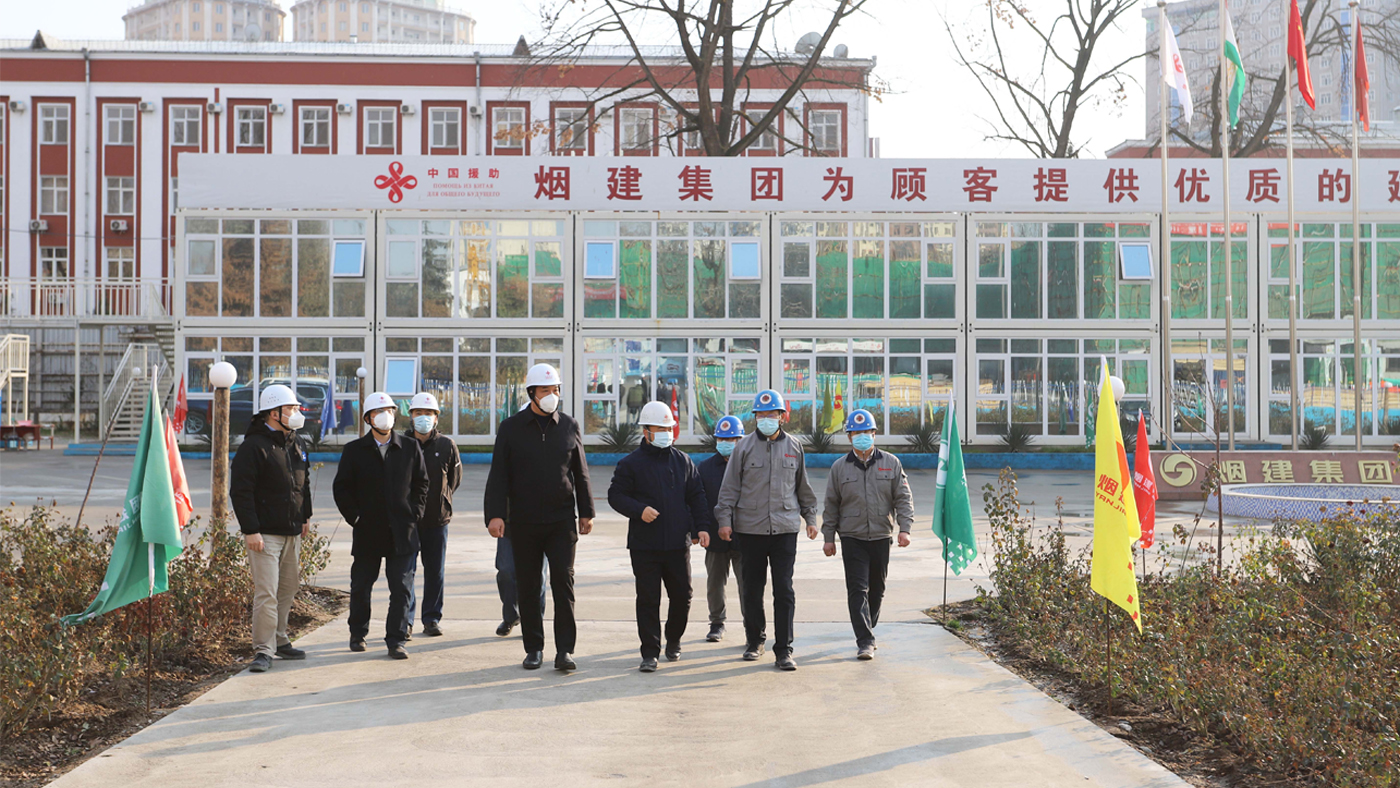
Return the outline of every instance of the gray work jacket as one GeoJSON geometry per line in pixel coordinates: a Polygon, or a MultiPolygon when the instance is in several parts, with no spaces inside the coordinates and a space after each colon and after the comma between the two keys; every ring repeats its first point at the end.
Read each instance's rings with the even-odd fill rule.
{"type": "Polygon", "coordinates": [[[900,532],[910,533],[914,515],[911,491],[902,465],[896,456],[876,450],[863,468],[853,451],[832,464],[828,478],[823,515],[823,534],[826,542],[834,542],[838,532],[844,537],[870,541],[893,538],[896,520],[900,532]]]}
{"type": "Polygon", "coordinates": [[[753,535],[774,535],[800,532],[802,520],[816,528],[817,500],[806,477],[804,454],[799,441],[784,431],[772,440],[755,431],[738,441],[728,463],[714,512],[718,528],[731,527],[735,533],[753,535]]]}

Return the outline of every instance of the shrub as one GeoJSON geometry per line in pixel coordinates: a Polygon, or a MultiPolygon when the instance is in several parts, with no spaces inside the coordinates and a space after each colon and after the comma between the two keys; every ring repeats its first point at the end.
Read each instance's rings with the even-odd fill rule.
{"type": "Polygon", "coordinates": [[[1029,448],[1034,442],[1037,434],[1034,430],[1034,426],[1029,424],[1014,422],[1007,427],[1001,434],[1001,441],[1006,450],[1010,452],[1018,452],[1029,448]]]}
{"type": "Polygon", "coordinates": [[[623,422],[605,427],[602,433],[602,445],[613,452],[629,452],[639,444],[641,436],[641,431],[637,424],[623,422]]]}
{"type": "Polygon", "coordinates": [[[804,452],[817,454],[837,452],[834,433],[829,433],[820,426],[815,426],[801,437],[805,447],[804,452]]]}
{"type": "Polygon", "coordinates": [[[909,446],[909,451],[916,453],[938,453],[943,424],[943,419],[941,414],[937,417],[913,426],[910,434],[905,439],[909,446]]]}
{"type": "Polygon", "coordinates": [[[1301,432],[1299,444],[1300,449],[1317,451],[1324,450],[1329,442],[1330,436],[1325,426],[1319,425],[1306,426],[1301,432]]]}

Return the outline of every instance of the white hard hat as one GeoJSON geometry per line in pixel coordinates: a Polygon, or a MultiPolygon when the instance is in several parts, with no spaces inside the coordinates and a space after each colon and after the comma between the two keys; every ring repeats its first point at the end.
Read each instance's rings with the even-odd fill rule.
{"type": "Polygon", "coordinates": [[[259,401],[259,413],[289,405],[300,405],[292,389],[287,386],[279,384],[273,384],[261,390],[259,401]]]}
{"type": "Polygon", "coordinates": [[[639,425],[648,426],[671,427],[675,426],[675,420],[671,408],[665,403],[658,401],[653,401],[644,405],[640,412],[639,425]]]}
{"type": "Polygon", "coordinates": [[[562,385],[558,371],[552,365],[541,363],[533,366],[528,370],[525,381],[526,388],[537,386],[557,386],[562,385]]]}
{"type": "Polygon", "coordinates": [[[410,410],[424,409],[440,413],[440,409],[437,399],[433,394],[426,392],[420,392],[411,399],[410,410]]]}
{"type": "Polygon", "coordinates": [[[362,414],[366,415],[380,409],[387,408],[397,408],[396,404],[388,394],[381,392],[374,392],[366,397],[362,410],[362,414]]]}

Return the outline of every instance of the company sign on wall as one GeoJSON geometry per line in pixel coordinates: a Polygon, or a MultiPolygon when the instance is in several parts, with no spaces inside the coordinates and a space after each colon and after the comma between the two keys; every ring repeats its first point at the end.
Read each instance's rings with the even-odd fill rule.
{"type": "MultiPolygon", "coordinates": [[[[184,154],[181,158],[181,206],[196,209],[632,210],[661,211],[719,210],[1141,213],[1161,210],[1161,171],[1157,160],[936,159],[932,160],[719,158],[551,158],[424,156],[336,156],[184,154]]],[[[1357,194],[1365,211],[1400,210],[1400,159],[1367,159],[1357,188],[1348,161],[1308,159],[1296,161],[1296,207],[1303,212],[1349,212],[1357,194]]],[[[1286,166],[1278,159],[1251,159],[1232,162],[1230,202],[1234,211],[1274,213],[1287,208],[1286,166]]],[[[1219,160],[1170,161],[1168,199],[1173,212],[1210,213],[1222,210],[1224,197],[1219,160]]]]}

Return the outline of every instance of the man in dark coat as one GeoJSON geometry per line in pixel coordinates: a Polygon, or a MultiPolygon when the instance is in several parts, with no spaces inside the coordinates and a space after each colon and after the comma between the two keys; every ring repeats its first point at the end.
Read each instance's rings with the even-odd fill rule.
{"type": "MultiPolygon", "coordinates": [[[[428,392],[419,392],[411,402],[409,411],[414,424],[404,435],[419,442],[424,457],[430,484],[427,503],[418,526],[420,549],[414,559],[411,571],[416,572],[419,554],[424,572],[422,608],[423,635],[440,636],[444,597],[446,552],[448,528],[453,512],[453,495],[460,484],[462,470],[458,448],[452,440],[437,431],[437,421],[440,410],[436,397],[428,392]]],[[[408,624],[411,633],[418,599],[411,578],[408,624]]]]}
{"type": "MultiPolygon", "coordinates": [[[[731,568],[737,585],[741,617],[744,604],[744,584],[741,553],[733,541],[719,539],[717,533],[711,531],[705,557],[707,576],[707,598],[710,628],[706,638],[707,642],[719,642],[724,638],[727,616],[726,591],[731,568]]],[[[739,417],[727,414],[717,422],[715,428],[716,453],[698,465],[698,470],[706,492],[708,520],[713,524],[713,513],[728,464],[729,457],[740,438],[744,437],[744,429],[739,417]]]]}
{"type": "Polygon", "coordinates": [[[665,653],[669,662],[680,660],[682,637],[688,621],[692,593],[689,548],[692,543],[709,544],[710,517],[703,485],[690,457],[672,446],[675,417],[667,405],[655,400],[643,406],[639,420],[644,435],[642,444],[617,464],[607,498],[614,510],[629,518],[628,545],[636,584],[636,611],[642,661],[639,669],[643,672],[655,672],[662,644],[660,605],[663,582],[670,602],[665,629],[665,653]]]}
{"type": "Polygon", "coordinates": [[[369,433],[345,446],[332,489],[339,511],[353,528],[350,617],[350,650],[364,652],[369,625],[372,590],[383,563],[390,593],[385,640],[391,658],[408,659],[404,644],[408,637],[409,594],[413,564],[419,545],[418,526],[428,499],[429,483],[426,465],[418,442],[392,432],[397,406],[388,395],[378,391],[364,399],[364,418],[372,425],[369,433]]]}
{"type": "Polygon", "coordinates": [[[542,667],[544,638],[542,611],[531,602],[540,596],[543,565],[547,558],[554,603],[555,669],[570,672],[577,667],[572,655],[577,636],[574,612],[574,562],[578,535],[591,533],[594,514],[591,486],[580,429],[576,421],[559,412],[559,372],[546,363],[528,369],[525,382],[529,406],[499,423],[484,499],[484,513],[490,535],[511,538],[523,640],[526,653],[522,666],[530,671],[542,667]]]}

